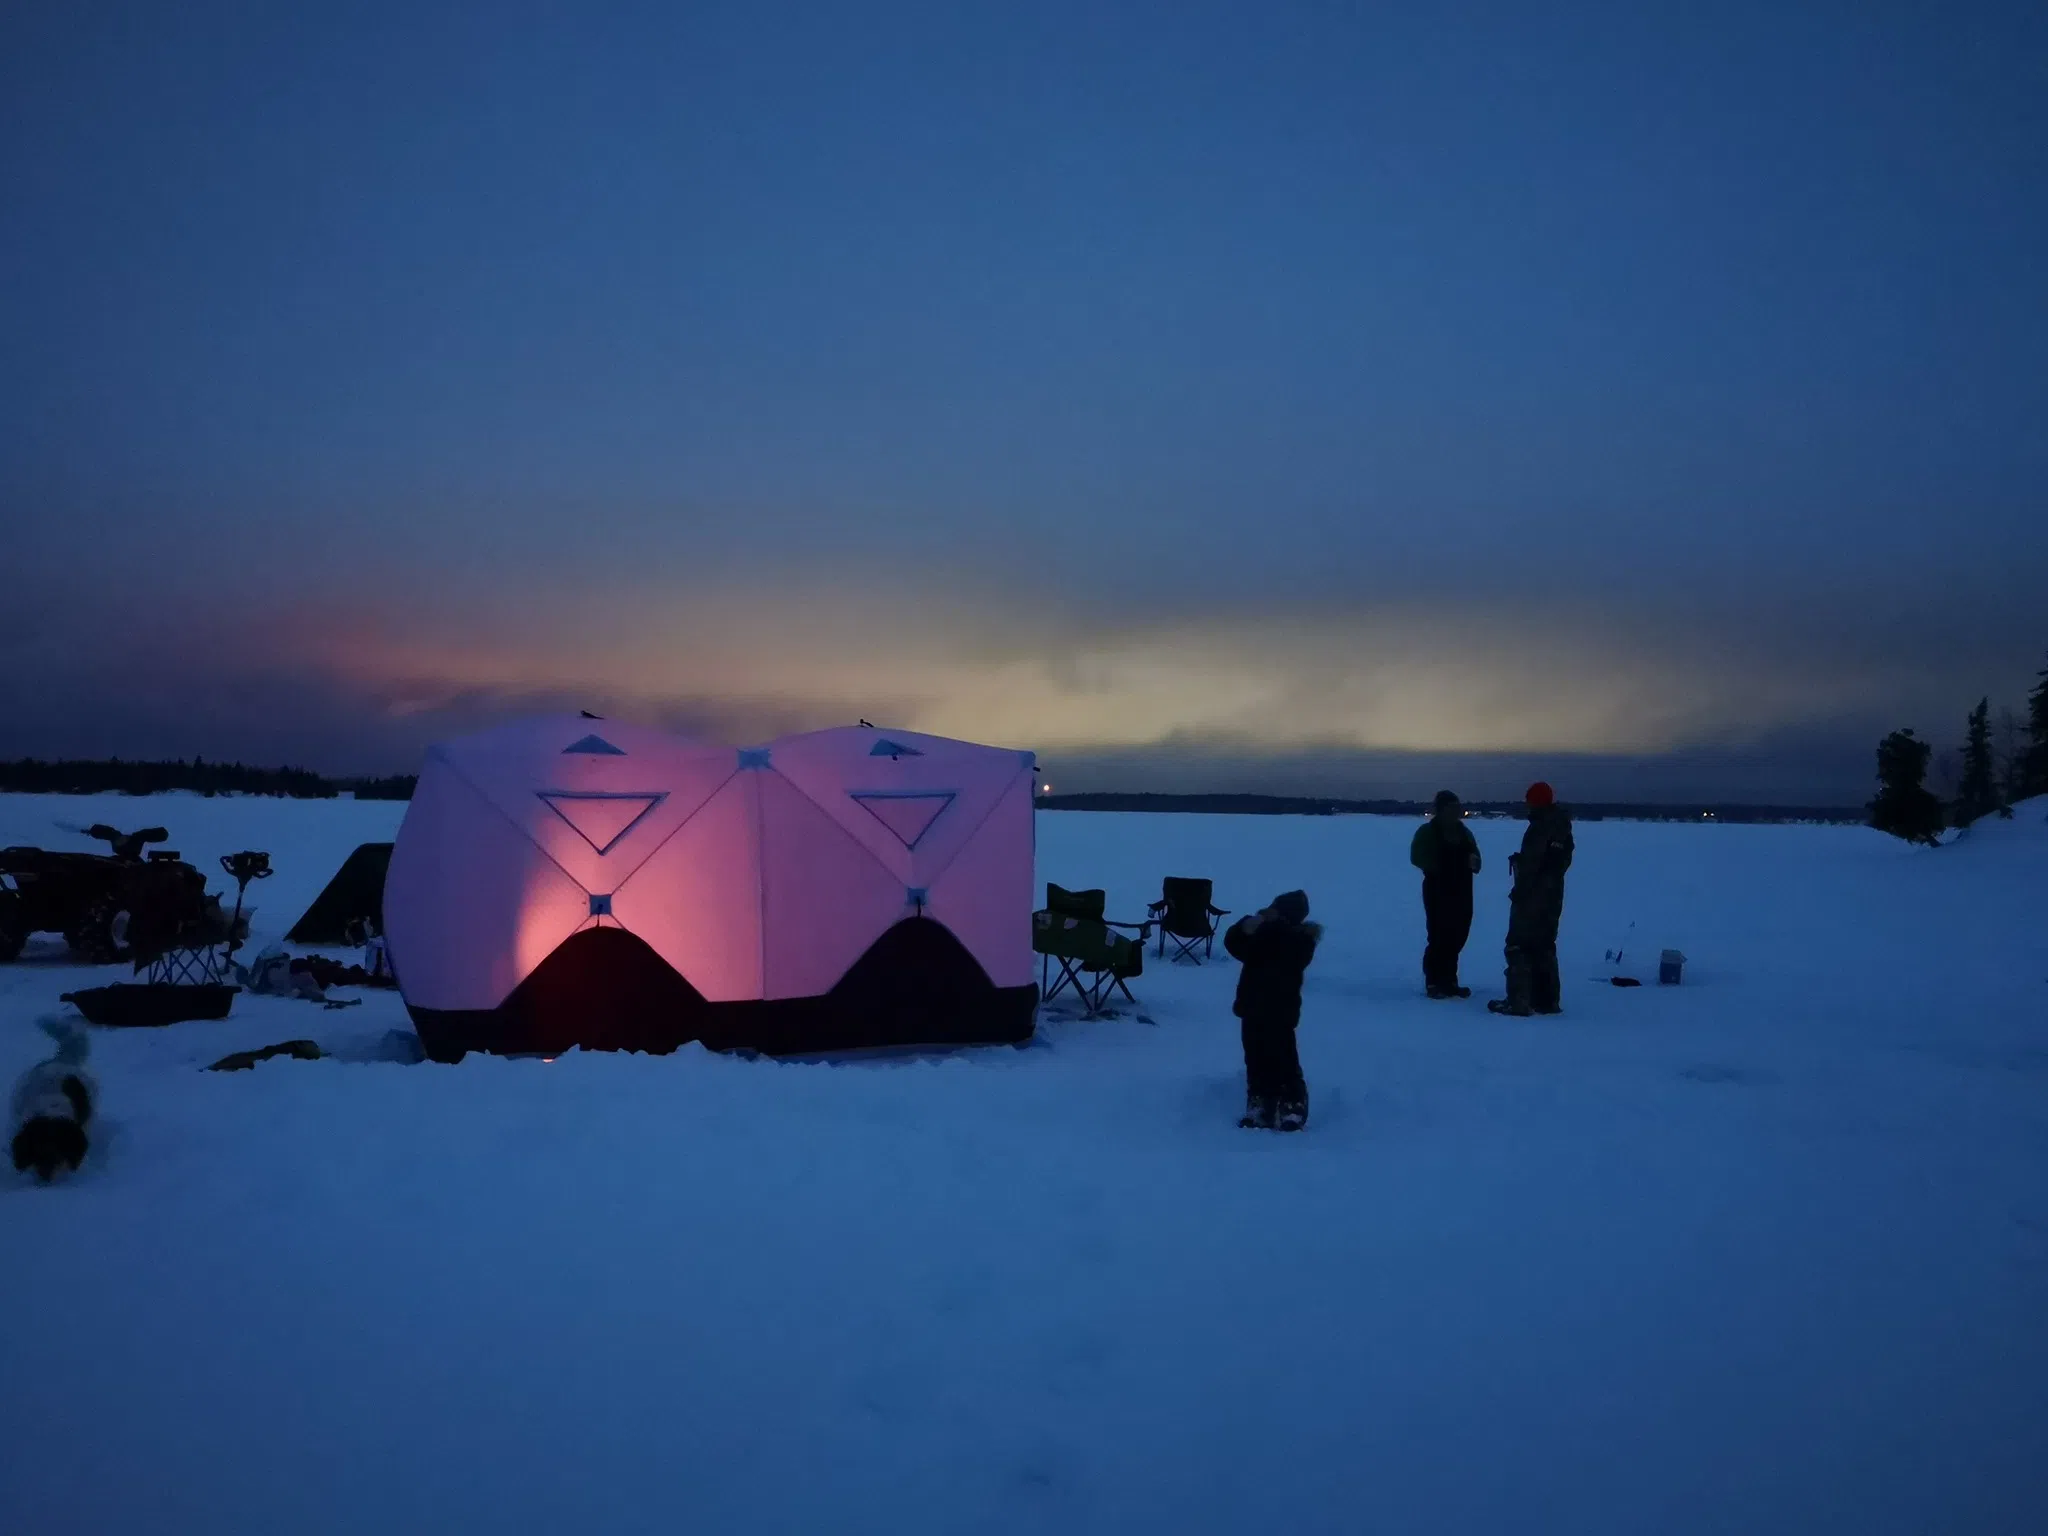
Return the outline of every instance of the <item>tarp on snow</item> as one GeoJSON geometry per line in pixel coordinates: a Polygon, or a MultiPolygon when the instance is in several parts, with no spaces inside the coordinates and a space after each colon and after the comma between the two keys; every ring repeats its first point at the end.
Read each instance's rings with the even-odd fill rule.
{"type": "Polygon", "coordinates": [[[289,943],[335,946],[347,943],[346,928],[353,919],[368,918],[382,930],[384,886],[394,843],[361,844],[348,858],[286,937],[289,943]]]}

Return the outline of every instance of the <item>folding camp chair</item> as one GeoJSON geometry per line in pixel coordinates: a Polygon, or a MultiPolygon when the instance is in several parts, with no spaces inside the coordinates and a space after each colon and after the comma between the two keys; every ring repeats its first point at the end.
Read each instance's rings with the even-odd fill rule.
{"type": "Polygon", "coordinates": [[[237,898],[232,915],[221,913],[217,898],[209,897],[204,912],[197,917],[145,911],[130,918],[129,940],[137,973],[146,972],[145,983],[154,985],[217,986],[228,983],[233,955],[242,945],[244,900],[249,883],[273,875],[266,852],[246,851],[221,857],[222,869],[237,882],[237,898]]]}
{"type": "Polygon", "coordinates": [[[1041,1002],[1047,1003],[1071,989],[1082,1003],[1085,1018],[1100,1017],[1117,989],[1134,1005],[1138,1003],[1127,982],[1142,972],[1143,946],[1152,926],[1151,922],[1134,923],[1105,919],[1106,894],[1101,889],[1074,893],[1049,883],[1045,908],[1033,915],[1033,948],[1041,957],[1041,1002]],[[1130,930],[1136,937],[1113,933],[1112,929],[1130,930]]]}
{"type": "Polygon", "coordinates": [[[1159,926],[1159,958],[1165,958],[1169,938],[1174,943],[1173,961],[1188,960],[1198,964],[1212,953],[1220,919],[1230,914],[1212,905],[1213,883],[1207,879],[1165,877],[1160,900],[1148,906],[1148,916],[1159,926]]]}

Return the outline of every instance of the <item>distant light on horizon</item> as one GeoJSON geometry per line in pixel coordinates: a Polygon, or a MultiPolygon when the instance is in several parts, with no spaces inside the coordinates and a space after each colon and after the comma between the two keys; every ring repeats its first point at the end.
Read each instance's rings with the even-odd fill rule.
{"type": "Polygon", "coordinates": [[[464,706],[518,713],[524,699],[604,694],[621,712],[696,712],[714,728],[743,735],[831,724],[880,696],[907,729],[1062,753],[1223,740],[1268,756],[1309,749],[1468,753],[1529,751],[1653,754],[1746,738],[1871,706],[1893,682],[1881,660],[1808,652],[1788,661],[1764,647],[1597,611],[1549,612],[1498,603],[1418,606],[1396,600],[1304,615],[1250,610],[1196,624],[1177,614],[1107,621],[1020,593],[965,602],[926,597],[898,576],[844,569],[828,582],[813,572],[766,567],[702,590],[666,581],[595,594],[571,588],[538,595],[512,615],[494,602],[413,604],[394,592],[371,613],[297,614],[295,634],[261,653],[322,672],[394,717],[464,706]]]}

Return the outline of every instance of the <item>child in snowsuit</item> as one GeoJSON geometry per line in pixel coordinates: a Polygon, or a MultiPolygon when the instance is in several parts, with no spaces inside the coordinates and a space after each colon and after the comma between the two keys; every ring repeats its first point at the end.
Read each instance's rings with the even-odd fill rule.
{"type": "Polygon", "coordinates": [[[1470,997],[1470,989],[1459,984],[1459,957],[1469,935],[1473,915],[1473,882],[1482,865],[1476,840],[1464,823],[1461,805],[1456,795],[1447,789],[1436,794],[1433,816],[1418,829],[1411,842],[1411,863],[1423,872],[1422,890],[1427,938],[1422,962],[1427,995],[1433,999],[1470,997]]]}
{"type": "Polygon", "coordinates": [[[1320,926],[1307,921],[1309,906],[1305,892],[1295,891],[1278,896],[1268,908],[1242,919],[1225,933],[1225,949],[1242,964],[1233,1011],[1240,1019],[1247,1080],[1247,1108],[1239,1126],[1297,1131],[1305,1126],[1308,1104],[1295,1036],[1300,1017],[1302,981],[1321,934],[1320,926]]]}

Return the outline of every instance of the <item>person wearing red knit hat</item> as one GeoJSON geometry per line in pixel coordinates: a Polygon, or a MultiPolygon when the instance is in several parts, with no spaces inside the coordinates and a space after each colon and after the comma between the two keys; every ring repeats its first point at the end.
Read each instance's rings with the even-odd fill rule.
{"type": "Polygon", "coordinates": [[[1570,815],[1556,801],[1551,785],[1540,780],[1527,789],[1528,824],[1519,852],[1510,856],[1510,917],[1505,950],[1507,997],[1489,1002],[1489,1011],[1517,1016],[1561,1013],[1561,986],[1555,949],[1564,899],[1564,881],[1575,851],[1570,815]]]}

